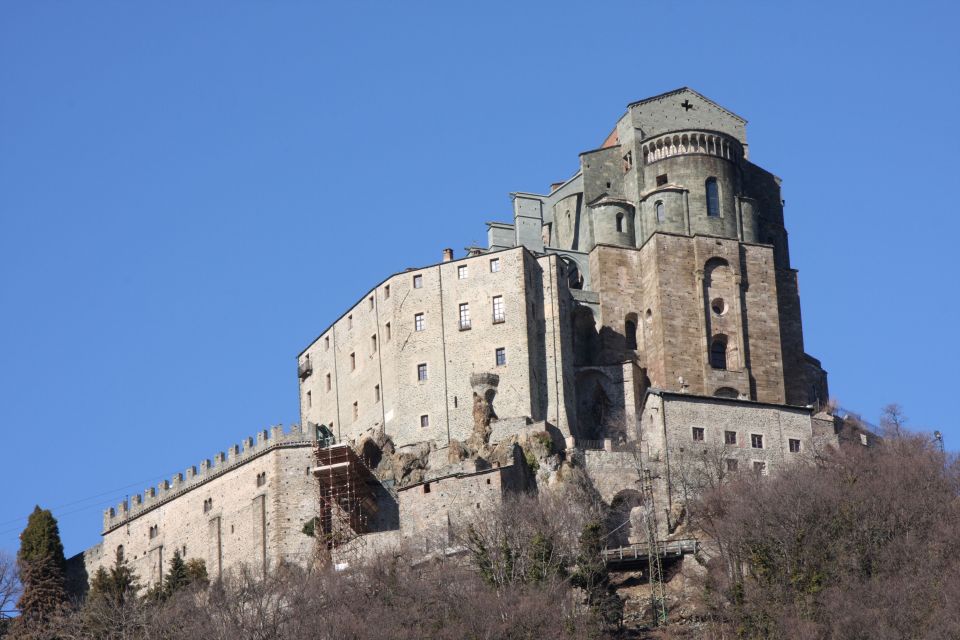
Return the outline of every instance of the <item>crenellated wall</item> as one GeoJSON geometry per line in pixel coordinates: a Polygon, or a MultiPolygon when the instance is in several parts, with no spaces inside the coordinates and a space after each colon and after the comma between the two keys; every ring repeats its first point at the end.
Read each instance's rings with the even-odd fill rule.
{"type": "Polygon", "coordinates": [[[221,451],[215,454],[212,463],[210,459],[201,460],[199,466],[190,466],[182,473],[175,473],[169,481],[164,480],[155,487],[148,487],[143,493],[132,496],[130,500],[119,503],[116,508],[112,507],[103,512],[103,530],[104,534],[149,511],[205,483],[226,473],[234,468],[281,446],[313,445],[316,441],[316,433],[304,433],[299,425],[292,425],[289,431],[285,433],[282,426],[278,425],[266,430],[261,430],[254,436],[245,438],[241,445],[232,445],[226,453],[221,451]]]}

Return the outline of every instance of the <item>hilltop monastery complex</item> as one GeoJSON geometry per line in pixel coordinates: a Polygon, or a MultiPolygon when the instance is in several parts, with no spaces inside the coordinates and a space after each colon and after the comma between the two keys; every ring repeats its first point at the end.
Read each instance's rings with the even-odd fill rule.
{"type": "Polygon", "coordinates": [[[796,270],[791,265],[779,178],[751,162],[745,120],[692,90],[684,88],[630,104],[597,148],[580,153],[575,174],[542,194],[514,192],[512,219],[488,223],[487,247],[469,247],[461,258],[444,249],[441,262],[387,275],[327,326],[298,356],[301,425],[262,431],[104,513],[102,542],[81,555],[88,576],[121,553],[148,585],[161,579],[174,552],[203,560],[211,577],[245,564],[266,570],[285,562],[307,564],[322,546],[332,554],[410,543],[427,551],[449,547],[457,522],[513,492],[537,488],[557,469],[530,463],[531,442],[555,459],[581,467],[606,502],[621,500],[638,492],[638,462],[651,473],[666,535],[677,494],[672,477],[693,451],[719,451],[726,472],[771,473],[838,441],[841,423],[822,410],[828,397],[827,376],[817,359],[805,353],[796,270]]]}

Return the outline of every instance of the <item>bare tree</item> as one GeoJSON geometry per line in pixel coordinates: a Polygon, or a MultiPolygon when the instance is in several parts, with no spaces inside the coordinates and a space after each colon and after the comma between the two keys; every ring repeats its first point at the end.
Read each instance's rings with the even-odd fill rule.
{"type": "Polygon", "coordinates": [[[14,612],[14,606],[20,590],[19,578],[15,559],[0,550],[0,619],[4,615],[12,615],[14,612]]]}

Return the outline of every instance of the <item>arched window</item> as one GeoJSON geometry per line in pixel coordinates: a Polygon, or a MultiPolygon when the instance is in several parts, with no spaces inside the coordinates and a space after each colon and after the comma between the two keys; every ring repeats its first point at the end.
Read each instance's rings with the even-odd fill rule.
{"type": "Polygon", "coordinates": [[[739,398],[739,393],[737,390],[730,387],[721,387],[716,390],[713,395],[716,397],[726,398],[730,398],[734,399],[739,398]]]}
{"type": "Polygon", "coordinates": [[[727,370],[727,359],[726,355],[727,347],[727,337],[724,335],[716,335],[712,340],[710,348],[710,364],[713,369],[727,370]]]}
{"type": "Polygon", "coordinates": [[[624,214],[621,212],[616,214],[616,232],[623,232],[623,224],[624,214]]]}
{"type": "Polygon", "coordinates": [[[655,206],[656,218],[657,222],[665,222],[665,212],[664,205],[662,201],[656,201],[655,206]]]}
{"type": "Polygon", "coordinates": [[[707,214],[710,217],[720,217],[720,204],[718,186],[716,178],[712,177],[706,180],[705,186],[706,190],[707,214]]]}
{"type": "Polygon", "coordinates": [[[636,314],[629,314],[625,320],[625,336],[627,349],[637,349],[637,318],[636,314]]]}
{"type": "Polygon", "coordinates": [[[116,558],[118,562],[123,562],[124,560],[124,549],[123,545],[118,545],[118,546],[116,550],[116,558]]]}

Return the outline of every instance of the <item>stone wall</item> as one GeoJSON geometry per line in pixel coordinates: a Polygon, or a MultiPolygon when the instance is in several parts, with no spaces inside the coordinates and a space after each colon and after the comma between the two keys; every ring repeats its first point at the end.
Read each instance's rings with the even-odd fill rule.
{"type": "Polygon", "coordinates": [[[274,567],[282,561],[304,563],[312,548],[312,540],[301,532],[303,524],[316,513],[316,494],[309,470],[313,465],[314,438],[295,427],[286,435],[279,426],[269,432],[261,432],[255,440],[248,438],[242,447],[231,447],[229,456],[218,454],[213,465],[203,460],[198,473],[192,466],[184,476],[178,473],[172,481],[105,512],[103,541],[83,554],[87,572],[91,577],[98,568],[112,566],[118,547],[146,587],[159,582],[176,550],[186,559],[199,558],[205,562],[209,575],[216,577],[243,563],[258,569],[274,567]]]}

